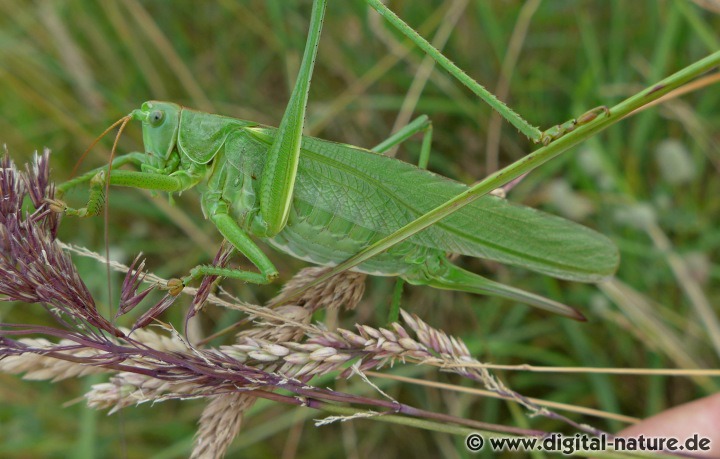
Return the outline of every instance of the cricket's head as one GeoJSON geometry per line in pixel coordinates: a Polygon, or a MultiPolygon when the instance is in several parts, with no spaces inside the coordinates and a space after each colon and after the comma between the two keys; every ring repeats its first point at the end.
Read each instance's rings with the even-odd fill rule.
{"type": "Polygon", "coordinates": [[[149,101],[142,104],[141,108],[133,111],[130,116],[134,119],[142,122],[143,140],[148,163],[152,166],[160,169],[165,168],[171,156],[176,144],[182,107],[174,103],[153,101],[149,101]]]}

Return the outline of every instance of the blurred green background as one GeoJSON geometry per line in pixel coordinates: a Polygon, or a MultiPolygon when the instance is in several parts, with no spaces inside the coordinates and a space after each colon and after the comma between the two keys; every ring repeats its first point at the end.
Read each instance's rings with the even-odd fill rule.
{"type": "MultiPolygon", "coordinates": [[[[699,320],[698,307],[716,307],[720,299],[720,181],[716,178],[720,167],[720,91],[711,85],[626,120],[527,177],[509,198],[576,220],[613,238],[623,253],[617,281],[601,288],[558,281],[492,263],[466,260],[469,269],[579,307],[590,320],[580,324],[495,299],[408,286],[402,304],[433,326],[463,338],[479,359],[496,363],[586,367],[717,368],[720,349],[714,320],[699,320]]],[[[0,8],[0,139],[18,164],[45,146],[52,150],[54,179],[65,180],[82,152],[111,123],[149,99],[168,100],[215,113],[276,125],[283,114],[304,44],[311,1],[48,1],[2,0],[0,8]]],[[[441,40],[447,56],[534,124],[547,128],[603,103],[609,106],[720,48],[720,13],[685,0],[509,1],[462,0],[450,1],[389,1],[389,7],[427,38],[441,40]]],[[[469,184],[535,148],[510,126],[493,121],[490,109],[442,71],[432,71],[423,87],[424,59],[359,0],[330,2],[311,91],[306,134],[370,148],[419,113],[431,116],[435,129],[430,169],[469,184]],[[417,100],[409,90],[425,87],[417,100]]],[[[101,379],[49,384],[0,374],[0,457],[186,457],[203,401],[169,402],[129,409],[111,417],[84,408],[82,401],[65,407],[101,379]]],[[[367,421],[315,428],[311,421],[323,413],[260,402],[250,412],[229,456],[326,457],[466,456],[462,438],[367,421]]],[[[180,275],[213,257],[221,239],[200,213],[198,195],[188,191],[169,207],[167,198],[130,190],[112,190],[109,238],[111,256],[125,262],[144,251],[150,269],[165,278],[180,275]]],[[[511,372],[498,375],[521,394],[638,417],[717,391],[717,378],[511,372]]],[[[566,426],[543,418],[528,419],[519,408],[505,402],[381,380],[380,386],[399,401],[423,408],[487,422],[569,432],[566,426]]],[[[358,311],[340,314],[341,326],[384,324],[394,282],[372,278],[358,311]]],[[[61,239],[103,252],[103,218],[63,221],[61,239]]],[[[2,304],[1,322],[40,323],[48,320],[39,305],[2,304]]],[[[83,278],[100,301],[106,298],[105,270],[90,260],[77,259],[83,278]]],[[[237,313],[208,307],[199,326],[207,335],[240,319],[237,313]]],[[[257,287],[225,282],[225,286],[246,301],[261,303],[275,295],[279,285],[257,287]]],[[[397,366],[393,373],[469,386],[470,382],[423,367],[397,366]]],[[[286,281],[305,264],[267,250],[286,281]]],[[[91,152],[82,170],[106,163],[112,141],[110,136],[91,152]]],[[[120,152],[142,149],[139,126],[130,125],[120,143],[120,152]]],[[[366,384],[325,380],[317,384],[369,394],[366,384]]],[[[576,419],[613,432],[622,422],[572,415],[576,419]]],[[[403,145],[397,157],[416,162],[419,140],[403,145]]],[[[179,325],[186,303],[178,302],[167,318],[179,325]]],[[[84,195],[75,192],[67,198],[80,205],[84,195]]]]}

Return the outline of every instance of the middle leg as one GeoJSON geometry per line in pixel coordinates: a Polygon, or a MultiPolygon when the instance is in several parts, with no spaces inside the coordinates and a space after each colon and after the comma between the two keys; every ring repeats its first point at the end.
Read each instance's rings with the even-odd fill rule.
{"type": "MultiPolygon", "coordinates": [[[[214,205],[214,211],[210,218],[218,230],[229,243],[249,260],[260,272],[255,272],[232,268],[225,268],[209,265],[200,265],[192,269],[189,275],[181,279],[183,287],[193,280],[203,276],[212,275],[236,279],[246,282],[257,284],[268,284],[278,277],[278,271],[269,259],[229,214],[227,204],[216,198],[214,205]]],[[[175,289],[178,293],[183,289],[175,289]]]]}

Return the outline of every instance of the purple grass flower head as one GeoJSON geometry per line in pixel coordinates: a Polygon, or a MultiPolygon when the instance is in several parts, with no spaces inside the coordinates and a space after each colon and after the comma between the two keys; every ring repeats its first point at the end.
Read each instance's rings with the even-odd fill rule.
{"type": "Polygon", "coordinates": [[[20,173],[6,151],[0,163],[0,224],[5,224],[9,216],[15,216],[20,210],[25,193],[26,195],[25,184],[20,173]]]}
{"type": "MultiPolygon", "coordinates": [[[[204,276],[193,300],[193,306],[192,310],[196,312],[201,309],[211,292],[214,282],[221,276],[215,275],[204,276]]],[[[231,257],[235,250],[234,247],[225,240],[224,239],[212,263],[212,267],[225,268],[229,262],[231,257]]]]}
{"type": "Polygon", "coordinates": [[[61,214],[50,210],[46,201],[55,199],[55,186],[50,180],[50,150],[45,149],[42,155],[35,154],[32,166],[26,164],[26,172],[24,176],[28,194],[36,210],[30,219],[40,221],[49,231],[52,238],[55,239],[61,216],[61,214]]]}
{"type": "Polygon", "coordinates": [[[152,322],[175,302],[179,295],[174,295],[168,292],[164,297],[146,312],[139,317],[131,329],[130,333],[140,328],[144,328],[152,322]]]}
{"type": "Polygon", "coordinates": [[[47,149],[42,156],[36,155],[32,168],[26,167],[26,173],[21,172],[6,155],[1,161],[0,178],[0,294],[6,296],[0,300],[43,304],[64,325],[71,327],[70,323],[86,323],[117,336],[122,336],[122,332],[100,315],[89,291],[79,276],[69,255],[64,252],[55,240],[55,232],[57,228],[57,216],[46,207],[45,200],[52,197],[54,187],[49,180],[49,153],[47,149]],[[24,211],[23,206],[26,196],[33,205],[34,211],[24,211]]]}
{"type": "MultiPolygon", "coordinates": [[[[211,293],[216,281],[221,277],[217,275],[204,276],[193,300],[192,305],[187,314],[185,322],[186,330],[188,321],[200,311],[211,293]]],[[[229,262],[235,250],[233,245],[224,240],[213,261],[212,266],[220,268],[225,268],[229,262]]]]}
{"type": "Polygon", "coordinates": [[[139,286],[144,280],[147,274],[144,270],[145,266],[145,260],[140,261],[141,253],[133,261],[124,279],[121,291],[120,301],[116,318],[127,313],[136,307],[150,292],[154,290],[154,286],[148,288],[138,293],[139,286]]]}

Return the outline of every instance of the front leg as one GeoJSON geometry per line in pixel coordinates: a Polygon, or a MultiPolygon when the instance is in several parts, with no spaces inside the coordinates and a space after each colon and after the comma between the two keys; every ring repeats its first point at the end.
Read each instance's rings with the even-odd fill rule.
{"type": "MultiPolygon", "coordinates": [[[[72,179],[57,185],[56,190],[56,195],[60,197],[65,194],[68,190],[91,181],[96,176],[101,172],[109,170],[107,165],[92,170],[72,179]]],[[[143,164],[145,154],[138,152],[133,152],[115,158],[111,164],[113,169],[118,168],[126,164],[132,164],[139,167],[143,164]]]]}
{"type": "MultiPolygon", "coordinates": [[[[122,170],[113,170],[110,176],[109,185],[122,186],[174,193],[182,191],[196,185],[201,178],[203,174],[195,174],[184,171],[179,171],[170,175],[145,172],[122,170]]],[[[69,208],[63,201],[55,200],[50,202],[51,208],[58,212],[63,212],[67,215],[83,217],[100,215],[105,203],[106,172],[107,168],[103,168],[90,178],[90,195],[86,206],[79,209],[69,208]]]]}

